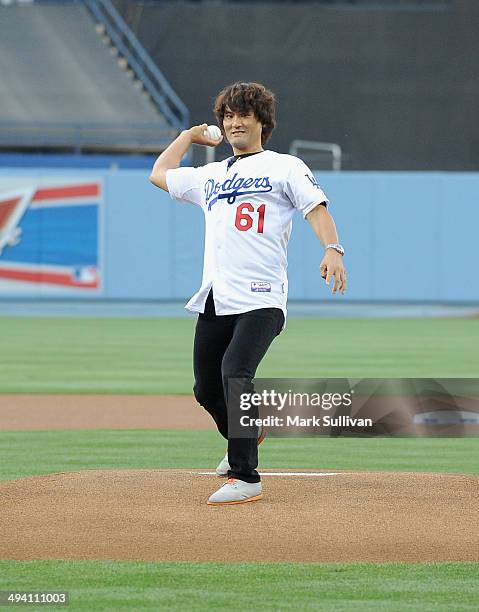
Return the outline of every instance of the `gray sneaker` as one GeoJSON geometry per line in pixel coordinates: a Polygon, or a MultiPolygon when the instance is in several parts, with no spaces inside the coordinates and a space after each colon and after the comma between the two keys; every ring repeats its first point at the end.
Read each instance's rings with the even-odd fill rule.
{"type": "Polygon", "coordinates": [[[230,467],[228,459],[228,454],[227,452],[216,468],[216,474],[220,477],[227,477],[230,467]]]}
{"type": "Polygon", "coordinates": [[[258,501],[262,499],[262,487],[261,482],[255,483],[249,483],[233,478],[229,478],[223,486],[211,495],[207,503],[209,505],[230,505],[258,501]]]}

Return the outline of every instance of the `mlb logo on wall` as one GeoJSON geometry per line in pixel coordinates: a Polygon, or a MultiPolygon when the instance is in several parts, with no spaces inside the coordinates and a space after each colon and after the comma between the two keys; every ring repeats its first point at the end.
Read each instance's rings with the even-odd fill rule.
{"type": "Polygon", "coordinates": [[[59,181],[45,178],[33,183],[19,177],[0,177],[0,294],[59,294],[98,293],[101,288],[100,257],[100,225],[102,205],[102,186],[100,181],[59,181]]]}

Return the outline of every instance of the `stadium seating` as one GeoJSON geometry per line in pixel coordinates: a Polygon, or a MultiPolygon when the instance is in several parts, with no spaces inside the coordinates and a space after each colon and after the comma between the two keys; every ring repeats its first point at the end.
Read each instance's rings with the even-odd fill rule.
{"type": "Polygon", "coordinates": [[[178,131],[166,121],[129,68],[127,62],[115,52],[115,48],[107,45],[103,29],[98,26],[84,5],[79,3],[47,4],[15,4],[0,5],[0,147],[4,150],[50,150],[155,151],[170,140],[178,131]]]}

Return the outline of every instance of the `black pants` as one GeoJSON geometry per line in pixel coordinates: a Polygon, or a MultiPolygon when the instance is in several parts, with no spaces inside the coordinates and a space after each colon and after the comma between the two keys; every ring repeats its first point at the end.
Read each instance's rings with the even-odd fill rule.
{"type": "Polygon", "coordinates": [[[255,375],[258,366],[273,340],[280,332],[284,323],[284,314],[280,308],[264,308],[235,315],[216,315],[212,291],[209,292],[204,313],[199,315],[196,327],[193,356],[195,381],[194,392],[196,399],[212,416],[220,433],[228,440],[228,457],[230,465],[228,476],[252,483],[259,482],[260,478],[256,469],[258,462],[257,440],[253,438],[232,438],[228,437],[227,386],[229,378],[242,379],[251,382],[255,375]]]}

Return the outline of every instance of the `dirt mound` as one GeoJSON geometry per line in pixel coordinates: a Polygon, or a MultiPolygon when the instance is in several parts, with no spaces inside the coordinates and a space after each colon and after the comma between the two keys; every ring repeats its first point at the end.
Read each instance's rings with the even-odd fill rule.
{"type": "Polygon", "coordinates": [[[334,562],[359,561],[479,561],[479,535],[477,529],[479,477],[465,475],[402,473],[340,473],[328,476],[267,476],[263,477],[264,499],[258,503],[224,507],[206,506],[206,498],[223,482],[216,477],[185,470],[114,470],[63,473],[0,483],[0,559],[77,559],[273,561],[334,562]]]}

